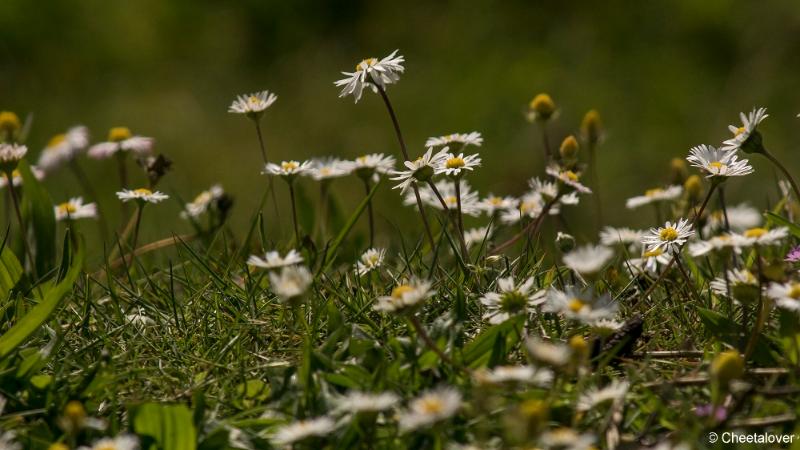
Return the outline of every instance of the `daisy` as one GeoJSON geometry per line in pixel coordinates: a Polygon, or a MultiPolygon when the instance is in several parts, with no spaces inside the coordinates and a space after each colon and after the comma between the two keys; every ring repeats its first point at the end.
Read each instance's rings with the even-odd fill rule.
{"type": "Polygon", "coordinates": [[[547,312],[562,314],[568,319],[576,320],[590,325],[600,320],[613,318],[617,312],[617,305],[606,295],[600,297],[595,299],[584,296],[579,293],[574,289],[563,291],[556,289],[550,289],[547,294],[547,300],[543,308],[547,312]]]}
{"type": "Polygon", "coordinates": [[[656,188],[645,191],[644,195],[629,198],[626,202],[626,207],[629,209],[634,209],[641,206],[657,202],[676,200],[683,194],[683,187],[679,185],[674,185],[666,188],[656,188]]]}
{"type": "Polygon", "coordinates": [[[504,197],[496,196],[490,193],[487,197],[481,200],[477,204],[478,208],[489,216],[492,216],[495,212],[510,209],[517,208],[518,200],[510,196],[504,197]]]}
{"type": "Polygon", "coordinates": [[[544,388],[548,388],[551,384],[554,377],[553,372],[547,369],[538,369],[530,365],[521,365],[519,366],[497,366],[490,369],[485,369],[476,373],[475,376],[479,382],[489,384],[518,383],[522,383],[529,384],[544,388]]]}
{"type": "Polygon", "coordinates": [[[567,364],[570,360],[572,356],[572,349],[567,345],[560,342],[554,343],[543,341],[532,337],[528,337],[526,344],[527,349],[533,360],[554,367],[561,367],[567,364]]]}
{"type": "Polygon", "coordinates": [[[384,411],[393,407],[400,401],[399,397],[393,393],[389,392],[375,393],[369,393],[357,391],[350,391],[344,396],[334,399],[335,407],[334,412],[348,414],[352,413],[371,412],[377,412],[384,411]]]}
{"type": "Polygon", "coordinates": [[[563,256],[563,261],[566,266],[583,276],[591,277],[599,273],[613,256],[614,252],[608,247],[601,245],[587,245],[576,249],[568,253],[563,256]]]}
{"type": "Polygon", "coordinates": [[[409,408],[400,414],[399,419],[399,426],[401,430],[405,432],[421,428],[426,427],[454,416],[461,406],[462,401],[461,394],[455,389],[448,387],[444,387],[424,393],[410,402],[409,408]]]}
{"type": "Polygon", "coordinates": [[[501,323],[513,316],[521,314],[527,314],[533,309],[545,301],[545,291],[541,290],[536,291],[533,287],[534,281],[533,277],[529,278],[519,285],[516,285],[513,277],[507,277],[497,279],[497,292],[492,292],[486,293],[480,298],[480,302],[486,307],[483,318],[493,324],[501,323]]]}
{"type": "Polygon", "coordinates": [[[735,150],[729,150],[717,149],[712,146],[703,144],[692,148],[689,155],[686,159],[692,166],[700,169],[707,173],[707,178],[716,177],[721,177],[744,176],[752,173],[753,169],[749,164],[747,159],[739,160],[735,150]]]}
{"type": "Polygon", "coordinates": [[[531,193],[537,194],[541,196],[546,200],[551,200],[557,197],[558,193],[558,186],[556,182],[548,181],[544,181],[538,178],[539,177],[534,177],[528,181],[528,184],[531,189],[531,193]]]}
{"type": "Polygon", "coordinates": [[[386,174],[392,171],[394,168],[396,161],[394,157],[385,155],[382,153],[375,153],[371,154],[367,154],[357,157],[353,162],[353,167],[356,174],[361,178],[368,179],[376,174],[386,174]]]}
{"type": "Polygon", "coordinates": [[[22,160],[27,153],[28,149],[25,145],[11,144],[2,143],[4,144],[0,144],[0,172],[4,172],[6,173],[13,172],[16,168],[20,160],[22,160]]]}
{"type": "Polygon", "coordinates": [[[671,261],[671,256],[665,252],[663,248],[659,248],[651,251],[645,251],[640,258],[633,258],[626,261],[626,267],[632,270],[642,271],[653,274],[658,273],[659,266],[667,266],[671,261]]]}
{"type": "Polygon", "coordinates": [[[576,408],[579,411],[589,411],[597,406],[607,402],[618,402],[624,400],[630,386],[627,381],[620,381],[614,380],[607,387],[590,389],[583,393],[578,400],[576,408]]]}
{"type": "Polygon", "coordinates": [[[736,239],[731,234],[721,234],[702,241],[690,242],[688,248],[689,254],[694,257],[697,257],[705,255],[713,251],[725,251],[732,248],[739,254],[739,241],[744,238],[736,239]]]}
{"type": "Polygon", "coordinates": [[[463,152],[456,155],[452,153],[447,153],[442,158],[439,165],[435,170],[435,174],[445,174],[445,175],[457,178],[464,174],[465,171],[473,171],[474,168],[481,165],[481,159],[478,154],[464,156],[463,152]]]}
{"type": "MultiPolygon", "coordinates": [[[[518,222],[524,218],[534,219],[540,216],[544,209],[544,201],[541,195],[537,193],[530,192],[521,197],[515,208],[511,208],[506,210],[501,213],[500,218],[503,223],[510,224],[518,222]]],[[[559,209],[557,205],[550,208],[550,215],[558,213],[559,209]]]]}
{"type": "Polygon", "coordinates": [[[371,248],[362,254],[356,265],[356,273],[360,276],[366,275],[369,272],[382,266],[384,260],[386,249],[379,249],[371,248]]]}
{"type": "Polygon", "coordinates": [[[572,188],[576,191],[581,193],[588,194],[592,193],[592,190],[580,183],[580,172],[576,172],[572,170],[559,168],[557,165],[551,165],[546,168],[547,174],[558,179],[562,183],[572,188]]]}
{"type": "Polygon", "coordinates": [[[336,428],[335,422],[330,417],[319,417],[317,418],[297,421],[280,427],[272,436],[271,440],[274,445],[284,447],[306,439],[312,437],[323,437],[332,433],[336,428]]]}
{"type": "Polygon", "coordinates": [[[800,283],[792,281],[784,284],[772,283],[767,290],[767,294],[770,298],[774,299],[778,307],[797,312],[800,312],[800,283]]]}
{"type": "Polygon", "coordinates": [[[154,138],[133,135],[127,127],[113,127],[109,132],[108,141],[99,143],[92,146],[88,149],[88,154],[91,158],[100,159],[105,159],[114,155],[118,152],[131,152],[138,156],[145,156],[151,152],[154,142],[154,138]]]}
{"type": "Polygon", "coordinates": [[[760,135],[757,130],[758,125],[769,116],[766,113],[766,108],[754,109],[746,115],[742,111],[740,114],[741,126],[737,127],[729,124],[728,129],[735,135],[731,138],[723,142],[723,150],[737,150],[741,149],[746,152],[759,151],[760,144],[760,135]]]}
{"type": "Polygon", "coordinates": [[[270,272],[269,277],[271,290],[277,295],[282,302],[288,302],[302,296],[306,291],[313,281],[313,277],[307,268],[303,266],[287,266],[282,268],[281,273],[270,272]]]}
{"type": "Polygon", "coordinates": [[[464,236],[465,243],[467,247],[471,247],[475,245],[479,245],[490,239],[492,230],[489,226],[470,229],[465,231],[464,236]]]}
{"type": "Polygon", "coordinates": [[[353,95],[356,103],[360,100],[364,88],[368,86],[374,93],[378,93],[378,89],[385,90],[386,86],[397,82],[404,71],[403,63],[405,57],[397,55],[397,49],[388,56],[380,60],[376,58],[366,58],[356,65],[354,72],[341,72],[346,77],[333,83],[338,87],[342,87],[339,97],[344,97],[348,95],[353,95]]]}
{"type": "Polygon", "coordinates": [[[82,150],[86,148],[89,142],[89,138],[88,129],[84,126],[78,126],[70,128],[66,133],[55,135],[43,150],[36,165],[44,170],[49,172],[56,169],[63,164],[70,161],[76,157],[82,150]]]}
{"type": "MultiPolygon", "coordinates": [[[[23,182],[23,178],[21,172],[16,169],[11,172],[11,176],[12,182],[14,187],[22,186],[23,182]]],[[[31,166],[29,167],[34,177],[38,180],[42,180],[45,176],[45,172],[35,166],[31,166]]],[[[8,183],[7,177],[0,175],[0,189],[6,187],[8,183]]]]}
{"type": "Polygon", "coordinates": [[[308,173],[314,180],[321,181],[346,176],[352,173],[354,169],[353,163],[349,161],[345,161],[337,158],[327,158],[325,159],[318,159],[312,160],[308,173]]]}
{"type": "Polygon", "coordinates": [[[653,228],[642,238],[641,242],[646,246],[648,251],[652,251],[661,248],[667,253],[678,252],[689,238],[694,235],[693,227],[687,219],[679,219],[679,221],[674,223],[667,221],[664,227],[653,228]]]}
{"type": "Polygon", "coordinates": [[[295,176],[306,173],[311,170],[312,164],[310,161],[305,161],[301,163],[292,159],[291,161],[282,161],[280,165],[273,163],[267,163],[262,174],[274,175],[283,177],[288,180],[292,180],[295,176]]]}
{"type": "Polygon", "coordinates": [[[438,137],[429,137],[425,144],[426,147],[432,147],[447,146],[451,144],[460,144],[459,148],[463,148],[469,145],[478,146],[482,146],[483,140],[481,133],[473,131],[469,133],[455,133],[438,137]]]}
{"type": "Polygon", "coordinates": [[[712,292],[719,296],[728,297],[744,302],[758,298],[759,288],[759,281],[753,273],[746,269],[734,269],[727,271],[727,280],[724,276],[717,277],[710,282],[709,286],[712,292]]]}
{"type": "Polygon", "coordinates": [[[613,246],[621,244],[626,245],[641,245],[641,239],[646,232],[642,230],[636,230],[624,227],[622,228],[617,228],[606,226],[601,231],[599,235],[600,241],[603,245],[609,246],[613,246]]]}
{"type": "Polygon", "coordinates": [[[789,234],[788,228],[784,227],[773,228],[769,230],[760,227],[756,227],[744,231],[740,234],[735,233],[731,235],[734,242],[738,247],[765,246],[780,244],[789,234]]]}
{"type": "Polygon", "coordinates": [[[597,438],[589,434],[580,434],[570,428],[562,427],[551,431],[544,432],[539,439],[539,444],[546,449],[590,450],[595,448],[594,444],[597,438]]]}
{"type": "Polygon", "coordinates": [[[426,182],[433,176],[441,161],[447,153],[448,149],[447,147],[433,155],[433,148],[429,147],[425,154],[413,161],[405,161],[404,163],[406,170],[398,171],[394,170],[390,172],[394,176],[389,179],[401,182],[392,188],[395,189],[400,189],[401,194],[405,193],[410,185],[418,181],[426,182]]]}
{"type": "Polygon", "coordinates": [[[248,259],[247,264],[253,266],[266,269],[275,269],[299,264],[303,262],[303,258],[297,250],[292,249],[287,253],[285,257],[281,257],[278,251],[270,251],[266,253],[264,259],[256,255],[251,255],[248,259]]]}
{"type": "Polygon", "coordinates": [[[751,228],[758,227],[762,222],[762,215],[760,211],[746,204],[740,204],[735,206],[727,208],[725,212],[718,210],[711,212],[708,217],[705,227],[703,229],[704,234],[709,235],[726,228],[726,211],[727,213],[727,224],[732,231],[742,231],[751,228]]]}
{"type": "MultiPolygon", "coordinates": [[[[461,202],[461,213],[476,217],[480,215],[480,210],[478,206],[478,193],[472,190],[469,184],[466,180],[449,181],[450,180],[442,180],[435,183],[435,187],[441,197],[441,201],[434,190],[428,185],[422,186],[419,190],[419,194],[423,203],[436,209],[444,210],[446,206],[448,211],[456,211],[458,207],[458,198],[456,194],[455,183],[459,183],[461,202]]],[[[407,193],[404,202],[407,206],[416,204],[416,196],[412,193],[407,193]]]]}
{"type": "Polygon", "coordinates": [[[89,218],[97,218],[97,205],[93,203],[84,204],[82,197],[77,197],[69,200],[54,207],[56,221],[75,220],[89,218]]]}
{"type": "Polygon", "coordinates": [[[209,189],[204,191],[197,195],[193,201],[185,205],[184,211],[181,212],[181,217],[185,219],[190,218],[197,218],[207,212],[213,203],[224,195],[224,191],[221,185],[214,185],[209,189]]]}
{"type": "Polygon", "coordinates": [[[236,100],[233,101],[228,110],[229,113],[243,114],[252,119],[256,119],[260,118],[264,111],[272,105],[277,99],[277,95],[266,90],[250,94],[237,96],[236,100]]]}
{"type": "Polygon", "coordinates": [[[435,291],[431,290],[431,282],[413,278],[412,279],[393,288],[390,295],[378,297],[374,309],[378,311],[393,313],[402,313],[413,309],[435,294],[435,291]]]}
{"type": "Polygon", "coordinates": [[[104,438],[97,441],[90,447],[84,447],[86,446],[79,447],[79,450],[136,450],[139,446],[139,441],[135,436],[129,435],[120,435],[114,438],[104,438]]]}
{"type": "Polygon", "coordinates": [[[153,191],[146,188],[140,188],[132,190],[125,189],[116,193],[117,197],[124,202],[127,202],[133,200],[144,203],[144,202],[151,203],[158,203],[169,198],[169,196],[158,191],[153,191]]]}

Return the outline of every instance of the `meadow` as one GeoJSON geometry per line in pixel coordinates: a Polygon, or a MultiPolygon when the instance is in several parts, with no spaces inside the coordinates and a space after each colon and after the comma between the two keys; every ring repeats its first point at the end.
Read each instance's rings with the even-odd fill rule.
{"type": "MultiPolygon", "coordinates": [[[[120,124],[103,133],[77,124],[54,136],[43,136],[32,116],[0,111],[0,165],[5,227],[0,248],[0,449],[112,449],[411,448],[456,449],[725,448],[730,444],[711,437],[734,431],[774,440],[796,432],[800,352],[799,191],[793,175],[761,127],[773,119],[765,108],[730,112],[724,141],[688,147],[663,166],[662,177],[638,188],[640,195],[613,199],[598,192],[605,174],[596,163],[609,133],[602,113],[588,105],[563,104],[547,93],[532,94],[517,127],[535,130],[526,157],[505,162],[525,174],[517,191],[491,192],[473,179],[487,164],[482,132],[469,130],[432,136],[424,142],[406,141],[402,119],[413,112],[396,108],[394,90],[408,75],[405,56],[398,50],[357,61],[342,61],[340,73],[331,70],[329,88],[346,102],[378,104],[393,149],[351,158],[322,154],[306,159],[277,159],[265,125],[289,92],[260,91],[232,97],[227,114],[241,122],[259,163],[238,168],[258,203],[243,224],[230,224],[238,203],[221,185],[198,186],[191,191],[159,190],[179,170],[159,149],[157,139],[120,124]],[[759,204],[730,196],[750,183],[775,193],[759,204]],[[69,198],[46,184],[52,174],[70,178],[82,194],[69,198]],[[336,188],[346,180],[360,187],[356,201],[343,202],[336,188]],[[622,205],[632,219],[630,227],[607,225],[622,205]],[[82,170],[88,162],[104,165],[102,181],[82,170]],[[181,214],[167,216],[160,208],[178,199],[181,214]],[[141,231],[153,220],[160,224],[146,236],[141,231]],[[48,143],[41,150],[25,144],[34,140],[48,143]],[[97,203],[113,191],[116,202],[97,203]],[[415,219],[392,221],[402,213],[415,219]]],[[[490,172],[482,177],[507,184],[504,173],[490,172]]]]}

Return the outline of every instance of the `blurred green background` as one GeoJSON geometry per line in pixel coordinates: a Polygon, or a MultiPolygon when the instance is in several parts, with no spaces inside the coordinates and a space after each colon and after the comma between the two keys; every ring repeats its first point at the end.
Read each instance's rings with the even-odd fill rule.
{"type": "MultiPolygon", "coordinates": [[[[139,134],[156,137],[158,150],[174,160],[174,170],[160,186],[167,192],[189,198],[217,181],[237,198],[233,224],[242,233],[266,186],[253,127],[245,118],[225,112],[235,95],[269,88],[280,96],[265,116],[263,123],[271,159],[300,159],[317,155],[353,157],[366,152],[399,153],[389,120],[378,97],[369,93],[355,106],[351,98],[340,99],[333,83],[365,56],[383,57],[397,47],[406,58],[406,74],[389,90],[412,153],[421,153],[427,136],[474,130],[484,133],[483,167],[469,178],[482,193],[521,194],[529,177],[543,174],[539,134],[522,116],[527,103],[537,92],[548,91],[562,110],[552,133],[555,146],[565,134],[577,132],[581,116],[591,107],[602,112],[608,137],[598,154],[603,199],[610,224],[652,225],[652,213],[626,214],[623,200],[666,181],[669,158],[685,155],[693,144],[721,142],[740,111],[766,105],[771,116],[763,127],[767,145],[794,171],[800,170],[800,132],[796,115],[800,110],[800,2],[790,0],[740,1],[710,0],[570,2],[497,1],[265,1],[155,0],[121,1],[98,0],[37,2],[4,0],[0,4],[0,109],[35,115],[29,145],[36,154],[52,135],[77,122],[91,127],[94,141],[104,139],[109,126],[126,125],[139,134]]],[[[763,205],[768,196],[775,197],[775,172],[765,160],[754,158],[758,176],[729,182],[729,202],[745,199],[763,205]]],[[[116,173],[112,161],[82,161],[83,166],[103,189],[102,204],[116,224],[116,173]]],[[[150,239],[189,227],[177,218],[178,202],[152,207],[145,232],[150,239]]],[[[379,227],[388,234],[387,216],[416,228],[414,210],[400,206],[396,193],[386,188],[379,194],[379,227]]],[[[345,210],[353,209],[363,192],[356,178],[338,181],[333,185],[345,210]]],[[[81,191],[67,171],[45,181],[58,202],[81,191]]],[[[589,210],[571,213],[575,220],[591,223],[589,210]]],[[[304,181],[309,197],[317,194],[313,181],[304,181]]],[[[280,185],[278,195],[285,199],[285,187],[280,185]]]]}

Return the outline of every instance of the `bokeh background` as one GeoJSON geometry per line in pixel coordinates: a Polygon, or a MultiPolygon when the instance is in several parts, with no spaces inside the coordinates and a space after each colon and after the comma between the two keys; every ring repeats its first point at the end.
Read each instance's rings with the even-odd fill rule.
{"type": "MultiPolygon", "coordinates": [[[[243,232],[266,186],[252,124],[225,111],[235,95],[268,88],[280,97],[263,119],[271,159],[300,159],[316,155],[351,157],[367,152],[399,153],[390,124],[379,98],[368,92],[360,103],[340,98],[332,83],[364,57],[385,55],[397,48],[407,57],[406,74],[389,91],[412,152],[421,154],[427,136],[474,130],[484,133],[483,166],[470,179],[481,192],[521,194],[529,177],[543,173],[538,131],[522,118],[526,104],[537,92],[548,91],[562,110],[552,132],[554,142],[577,130],[582,115],[592,107],[602,112],[608,136],[598,155],[603,200],[610,224],[653,225],[650,211],[630,215],[624,208],[624,199],[666,182],[669,158],[685,155],[693,144],[718,143],[727,137],[726,124],[735,122],[739,111],[764,105],[772,115],[763,127],[767,145],[794,171],[800,170],[800,88],[800,1],[677,0],[581,2],[489,1],[328,1],[95,0],[31,2],[24,0],[0,1],[0,109],[35,115],[29,145],[35,153],[56,133],[77,122],[91,127],[94,140],[104,139],[109,126],[128,125],[134,132],[157,138],[157,149],[174,160],[174,170],[160,186],[167,192],[187,199],[217,181],[237,198],[232,225],[243,232]]],[[[763,176],[730,182],[728,197],[732,203],[746,199],[761,205],[776,193],[774,171],[766,161],[756,157],[753,164],[763,176]]],[[[81,161],[102,192],[101,203],[116,222],[116,173],[112,161],[81,161]]],[[[188,227],[178,219],[178,202],[152,208],[145,232],[151,238],[188,227]]],[[[416,228],[413,209],[401,209],[395,192],[386,188],[379,196],[378,214],[416,228]]],[[[46,182],[56,201],[81,193],[69,172],[50,177],[46,182]]],[[[354,208],[362,193],[357,178],[335,182],[334,188],[345,210],[354,208]]],[[[592,222],[588,209],[572,213],[575,222],[592,222]]],[[[303,182],[308,196],[316,196],[316,186],[309,180],[303,182]]]]}

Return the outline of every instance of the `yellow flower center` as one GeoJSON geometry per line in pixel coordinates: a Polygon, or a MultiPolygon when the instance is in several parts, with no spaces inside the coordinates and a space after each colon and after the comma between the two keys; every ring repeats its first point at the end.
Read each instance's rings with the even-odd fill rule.
{"type": "Polygon", "coordinates": [[[14,132],[18,130],[22,126],[19,117],[13,112],[6,111],[2,111],[0,114],[0,129],[7,130],[14,132]]]}
{"type": "Polygon", "coordinates": [[[67,135],[63,134],[57,134],[50,139],[47,146],[49,147],[53,147],[58,145],[65,141],[67,135]]]}
{"type": "Polygon", "coordinates": [[[105,444],[105,443],[97,447],[96,446],[96,450],[117,450],[117,446],[113,443],[109,443],[105,444]]]}
{"type": "Polygon", "coordinates": [[[709,167],[715,169],[719,170],[717,171],[724,169],[726,166],[727,165],[723,163],[718,161],[713,162],[709,163],[709,167]]]}
{"type": "Polygon", "coordinates": [[[255,104],[260,102],[260,98],[254,95],[253,95],[248,98],[248,102],[252,104],[255,104]]]}
{"type": "Polygon", "coordinates": [[[657,195],[663,192],[663,189],[661,188],[652,188],[654,189],[649,189],[645,191],[645,196],[648,197],[652,197],[657,195]]]}
{"type": "Polygon", "coordinates": [[[648,258],[655,257],[659,256],[663,254],[663,250],[661,248],[657,248],[657,249],[650,251],[645,252],[643,255],[644,258],[648,258]]]}
{"type": "Polygon", "coordinates": [[[531,101],[529,105],[530,109],[541,115],[549,117],[553,113],[555,109],[555,105],[552,99],[547,93],[542,93],[535,96],[531,101]]]}
{"type": "Polygon", "coordinates": [[[579,179],[579,175],[574,172],[570,170],[569,170],[562,172],[562,178],[564,178],[570,181],[577,182],[579,179]]]}
{"type": "Polygon", "coordinates": [[[71,214],[77,212],[77,208],[72,204],[68,202],[58,205],[59,212],[63,214],[71,214]]]}
{"type": "Polygon", "coordinates": [[[795,300],[800,300],[800,283],[794,283],[788,293],[789,297],[795,300]]]}
{"type": "Polygon", "coordinates": [[[746,131],[745,127],[740,127],[735,131],[734,136],[738,136],[745,132],[746,131]]]}
{"type": "Polygon", "coordinates": [[[281,166],[284,171],[290,171],[294,170],[298,168],[298,164],[296,162],[292,161],[285,161],[281,163],[281,166]]]}
{"type": "Polygon", "coordinates": [[[404,294],[411,292],[414,290],[411,286],[405,284],[397,286],[392,290],[391,297],[398,300],[402,298],[404,294]]]}
{"type": "Polygon", "coordinates": [[[585,304],[582,300],[577,298],[574,298],[569,301],[568,305],[568,309],[576,313],[580,311],[584,308],[585,304]]]}
{"type": "Polygon", "coordinates": [[[134,190],[135,193],[140,195],[143,196],[148,196],[153,194],[153,193],[150,189],[144,188],[139,188],[134,190]]]}
{"type": "Polygon", "coordinates": [[[109,130],[109,138],[108,136],[109,141],[116,142],[122,141],[131,138],[132,134],[128,127],[114,127],[109,130]]]}
{"type": "Polygon", "coordinates": [[[52,444],[48,447],[48,450],[69,450],[68,446],[62,443],[57,442],[52,444]]]}
{"type": "Polygon", "coordinates": [[[331,173],[331,169],[327,167],[324,167],[320,169],[320,174],[323,175],[330,175],[331,173]]]}
{"type": "Polygon", "coordinates": [[[73,421],[79,421],[83,420],[86,416],[86,412],[83,406],[80,402],[76,401],[70,401],[65,407],[64,412],[64,416],[73,421]]]}
{"type": "Polygon", "coordinates": [[[502,204],[502,198],[498,197],[490,197],[488,200],[490,204],[494,206],[498,206],[502,204]]]}
{"type": "Polygon", "coordinates": [[[761,237],[767,233],[768,232],[765,228],[755,227],[757,228],[752,228],[747,230],[744,232],[744,236],[750,238],[757,238],[761,237]]]}
{"type": "Polygon", "coordinates": [[[356,158],[356,161],[363,164],[367,162],[367,156],[365,155],[363,155],[356,158]]]}
{"type": "Polygon", "coordinates": [[[451,158],[446,161],[446,167],[451,169],[460,168],[465,166],[465,162],[463,158],[459,157],[453,157],[455,158],[451,158]]]}
{"type": "Polygon", "coordinates": [[[672,227],[667,227],[660,231],[659,236],[662,241],[673,241],[677,239],[679,235],[678,231],[672,227]]]}
{"type": "Polygon", "coordinates": [[[361,61],[361,62],[356,65],[356,71],[358,72],[369,68],[373,66],[379,61],[375,58],[368,58],[361,61]]]}
{"type": "Polygon", "coordinates": [[[456,196],[449,196],[445,198],[447,204],[457,204],[458,199],[457,198],[456,196]]]}
{"type": "Polygon", "coordinates": [[[444,406],[441,400],[437,398],[425,398],[420,401],[420,409],[423,413],[430,414],[437,414],[443,412],[444,406]]]}

